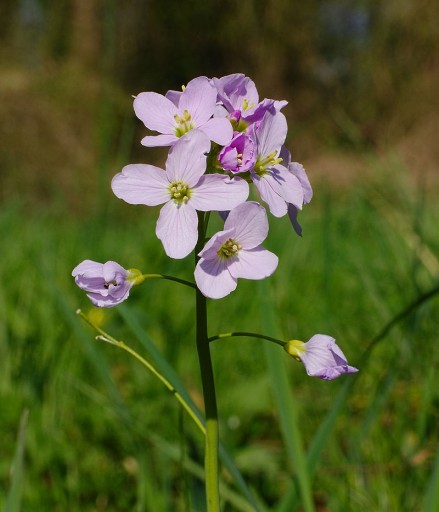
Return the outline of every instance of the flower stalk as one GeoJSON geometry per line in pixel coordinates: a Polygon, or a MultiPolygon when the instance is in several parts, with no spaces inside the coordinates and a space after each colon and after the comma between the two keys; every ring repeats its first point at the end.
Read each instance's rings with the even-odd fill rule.
{"type": "MultiPolygon", "coordinates": [[[[196,342],[200,367],[205,409],[206,423],[205,450],[205,478],[207,509],[208,512],[219,512],[220,508],[219,501],[219,487],[218,454],[219,443],[218,420],[216,397],[212,362],[211,358],[207,328],[207,309],[206,298],[198,288],[196,291],[196,342]]],[[[198,241],[195,250],[195,264],[199,259],[198,254],[204,246],[204,241],[206,228],[204,214],[203,212],[198,212],[198,241]]]]}

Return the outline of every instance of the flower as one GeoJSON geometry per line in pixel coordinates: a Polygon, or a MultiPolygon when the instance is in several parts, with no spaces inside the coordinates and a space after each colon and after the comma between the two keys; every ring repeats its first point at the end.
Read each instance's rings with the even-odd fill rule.
{"type": "Polygon", "coordinates": [[[141,142],[145,147],[174,145],[179,139],[192,130],[197,128],[204,132],[211,140],[221,145],[225,145],[233,137],[233,130],[229,121],[225,118],[211,118],[216,109],[217,90],[207,77],[199,77],[190,81],[181,94],[169,90],[166,96],[153,92],[144,92],[137,95],[134,101],[134,109],[137,116],[149,129],[158,132],[162,135],[148,136],[144,137],[141,142]]]}
{"type": "Polygon", "coordinates": [[[279,112],[274,113],[266,112],[261,122],[253,125],[253,139],[256,144],[256,161],[251,174],[251,178],[259,192],[261,197],[268,205],[271,213],[276,217],[281,217],[288,213],[288,203],[301,210],[304,197],[303,186],[297,177],[284,166],[280,164],[283,157],[278,157],[287,134],[287,123],[284,115],[279,112]]]}
{"type": "Polygon", "coordinates": [[[236,132],[236,134],[227,146],[223,147],[219,154],[218,159],[223,169],[235,173],[247,172],[249,169],[253,167],[255,161],[254,154],[254,143],[250,137],[246,133],[240,132],[236,132]]]}
{"type": "Polygon", "coordinates": [[[150,165],[142,164],[129,165],[113,178],[111,186],[115,195],[130,204],[139,204],[154,206],[165,203],[161,210],[156,229],[157,236],[162,242],[167,255],[175,259],[185,258],[194,248],[197,241],[198,218],[196,211],[229,210],[246,200],[249,192],[248,184],[239,177],[230,178],[224,175],[216,174],[205,175],[206,165],[206,153],[210,148],[210,142],[207,136],[199,130],[193,130],[171,147],[166,164],[166,170],[150,165]]]}
{"type": "Polygon", "coordinates": [[[246,202],[231,210],[224,224],[224,230],[217,233],[213,236],[199,254],[200,258],[195,269],[195,279],[198,287],[205,296],[215,299],[221,298],[232,292],[237,287],[237,278],[253,279],[258,280],[270,276],[277,267],[278,259],[276,255],[265,249],[260,245],[265,239],[268,233],[268,222],[265,209],[256,202],[246,202]]]}
{"type": "Polygon", "coordinates": [[[332,380],[337,378],[343,374],[349,374],[358,372],[357,368],[348,365],[346,357],[336,343],[334,338],[326,335],[316,334],[309,341],[305,343],[298,340],[290,340],[284,345],[284,349],[293,357],[303,362],[308,375],[318,377],[324,380],[332,380]]]}
{"type": "Polygon", "coordinates": [[[73,269],[72,274],[78,287],[88,292],[87,295],[93,304],[98,307],[114,307],[128,298],[130,290],[134,284],[138,284],[141,279],[141,272],[135,269],[127,270],[117,263],[113,261],[108,261],[103,264],[89,260],[85,260],[73,269]]]}

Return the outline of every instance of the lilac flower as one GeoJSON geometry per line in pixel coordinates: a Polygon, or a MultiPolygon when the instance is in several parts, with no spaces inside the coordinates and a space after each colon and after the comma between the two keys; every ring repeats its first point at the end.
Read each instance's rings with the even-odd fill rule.
{"type": "Polygon", "coordinates": [[[250,137],[245,133],[236,132],[235,135],[228,145],[224,146],[219,154],[218,159],[223,169],[230,171],[233,173],[239,173],[247,171],[254,167],[255,160],[254,143],[250,137]]]}
{"type": "Polygon", "coordinates": [[[85,260],[73,269],[72,274],[75,279],[76,284],[82,289],[88,292],[87,295],[93,304],[98,307],[113,307],[127,299],[131,288],[139,277],[140,272],[133,270],[127,270],[117,263],[112,261],[109,261],[103,264],[89,260],[85,260]]]}
{"type": "Polygon", "coordinates": [[[262,121],[253,126],[253,138],[256,143],[256,152],[257,156],[251,177],[262,198],[268,205],[271,213],[278,218],[287,214],[288,204],[292,204],[296,208],[301,209],[304,198],[304,190],[299,179],[284,166],[279,163],[283,160],[278,156],[287,134],[287,125],[285,117],[281,112],[274,113],[266,112],[262,121]]]}
{"type": "Polygon", "coordinates": [[[233,121],[235,121],[235,126],[239,126],[241,119],[245,127],[263,118],[264,114],[269,110],[273,112],[280,109],[288,103],[285,101],[276,101],[269,99],[265,99],[259,103],[259,95],[254,82],[243,74],[238,73],[225,76],[221,78],[213,78],[213,82],[218,92],[218,100],[221,101],[233,121]]]}
{"type": "Polygon", "coordinates": [[[168,91],[167,97],[154,92],[142,92],[134,99],[134,109],[137,116],[149,129],[158,132],[162,135],[148,136],[144,137],[141,142],[145,146],[166,146],[173,145],[188,132],[197,128],[204,132],[214,142],[223,145],[230,141],[233,135],[233,130],[229,121],[224,118],[212,118],[216,108],[217,91],[207,77],[197,77],[190,82],[180,95],[175,91],[168,91]]]}
{"type": "MultiPolygon", "coordinates": [[[[304,167],[299,162],[291,162],[291,156],[289,151],[284,146],[280,152],[280,157],[282,158],[283,162],[282,162],[288,169],[299,181],[303,190],[303,204],[308,204],[311,200],[313,195],[313,191],[304,167]]],[[[297,220],[298,214],[298,208],[292,204],[288,204],[288,215],[292,225],[297,234],[301,236],[303,230],[297,220]]]]}
{"type": "Polygon", "coordinates": [[[332,380],[337,378],[343,374],[348,374],[358,372],[357,368],[348,365],[346,357],[335,342],[335,339],[327,335],[317,334],[312,337],[308,342],[304,343],[298,340],[290,340],[284,345],[284,349],[293,357],[303,362],[308,375],[318,377],[324,380],[332,380]]]}
{"type": "Polygon", "coordinates": [[[179,141],[170,149],[165,170],[151,165],[139,164],[128,165],[112,179],[112,188],[115,195],[130,204],[139,204],[154,206],[165,203],[161,210],[156,229],[156,234],[161,241],[168,256],[178,259],[186,257],[194,248],[197,240],[198,217],[196,211],[228,210],[245,201],[249,192],[248,184],[242,179],[238,177],[231,179],[224,175],[216,174],[203,175],[206,169],[206,153],[210,148],[210,142],[207,136],[199,130],[193,130],[179,141]]]}
{"type": "Polygon", "coordinates": [[[224,229],[213,236],[199,254],[200,258],[195,270],[195,279],[198,287],[205,296],[215,299],[221,298],[232,292],[236,287],[238,278],[259,280],[271,275],[277,267],[278,259],[276,255],[265,249],[260,245],[265,239],[268,233],[268,222],[265,209],[256,202],[246,202],[231,210],[225,222],[224,229]]]}

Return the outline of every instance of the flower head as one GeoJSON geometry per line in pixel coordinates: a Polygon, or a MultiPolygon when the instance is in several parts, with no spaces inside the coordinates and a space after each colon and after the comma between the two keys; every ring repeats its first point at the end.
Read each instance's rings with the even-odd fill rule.
{"type": "Polygon", "coordinates": [[[344,374],[357,373],[358,369],[347,364],[347,359],[341,350],[335,342],[335,339],[327,335],[317,334],[312,337],[309,341],[305,343],[298,340],[290,340],[284,345],[284,349],[293,357],[303,362],[308,375],[317,377],[326,380],[333,380],[344,374]]]}
{"type": "Polygon", "coordinates": [[[248,184],[242,179],[238,177],[231,179],[224,175],[216,174],[205,175],[206,165],[206,154],[210,148],[210,142],[207,136],[199,130],[193,130],[171,147],[166,164],[166,170],[150,165],[142,164],[128,165],[112,179],[112,190],[116,196],[130,204],[139,204],[154,206],[164,203],[156,227],[156,234],[161,241],[168,256],[178,259],[186,257],[194,248],[197,241],[198,218],[196,211],[229,210],[246,200],[249,192],[248,184]]]}
{"type": "Polygon", "coordinates": [[[117,263],[112,261],[109,261],[103,264],[89,260],[85,260],[73,269],[72,275],[75,279],[76,284],[82,289],[88,292],[87,295],[93,304],[98,307],[114,307],[128,298],[131,287],[135,284],[139,277],[140,272],[136,270],[127,270],[117,263]]]}
{"type": "Polygon", "coordinates": [[[230,141],[233,135],[233,130],[229,121],[225,118],[212,118],[216,108],[217,91],[207,77],[199,77],[190,81],[181,94],[169,90],[166,96],[153,92],[142,92],[134,99],[134,109],[137,116],[149,129],[160,133],[162,135],[147,136],[142,139],[141,143],[146,146],[168,146],[173,145],[182,137],[194,129],[200,129],[213,141],[223,145],[230,141]]]}
{"type": "Polygon", "coordinates": [[[224,229],[213,236],[199,254],[200,258],[195,270],[195,279],[198,287],[205,296],[216,299],[226,296],[236,288],[238,278],[253,279],[258,280],[270,276],[277,267],[278,259],[276,255],[265,249],[260,245],[265,239],[268,233],[268,222],[265,209],[256,202],[246,202],[231,210],[225,222],[224,229]]]}
{"type": "Polygon", "coordinates": [[[239,173],[247,171],[253,167],[255,161],[254,154],[254,143],[250,137],[245,133],[241,132],[237,132],[229,144],[222,149],[219,154],[218,159],[223,169],[230,171],[233,173],[239,173]]]}

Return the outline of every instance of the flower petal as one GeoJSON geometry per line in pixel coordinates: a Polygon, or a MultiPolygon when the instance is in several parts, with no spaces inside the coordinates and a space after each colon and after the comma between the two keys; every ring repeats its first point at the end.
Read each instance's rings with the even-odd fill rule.
{"type": "Polygon", "coordinates": [[[288,169],[299,181],[302,186],[303,192],[303,203],[308,204],[311,200],[313,195],[313,191],[308,177],[304,168],[299,162],[293,162],[288,165],[288,169]]]}
{"type": "Polygon", "coordinates": [[[284,216],[287,212],[287,205],[284,199],[275,192],[266,178],[268,175],[261,177],[256,175],[252,175],[252,179],[261,196],[262,200],[268,204],[271,214],[276,217],[280,217],[284,216]]]}
{"type": "Polygon", "coordinates": [[[98,277],[102,275],[103,264],[90,260],[85,260],[79,264],[74,268],[72,272],[72,276],[75,277],[79,275],[86,275],[89,277],[98,277]]]}
{"type": "Polygon", "coordinates": [[[186,183],[191,187],[195,186],[200,178],[206,170],[206,154],[210,149],[210,141],[206,135],[201,130],[192,130],[180,139],[171,149],[166,162],[166,172],[170,182],[181,180],[186,183]]]}
{"type": "Polygon", "coordinates": [[[200,253],[198,255],[203,258],[209,260],[217,258],[217,253],[223,243],[227,241],[231,236],[232,238],[236,230],[232,229],[222,231],[218,232],[212,236],[200,253]]]}
{"type": "Polygon", "coordinates": [[[179,106],[178,110],[181,116],[186,109],[190,113],[195,127],[199,127],[207,122],[208,120],[213,114],[215,110],[217,92],[215,88],[211,83],[207,77],[197,77],[189,82],[180,97],[179,106]]]}
{"type": "Polygon", "coordinates": [[[263,279],[273,274],[278,264],[278,257],[273,253],[260,246],[250,250],[240,249],[236,257],[230,259],[229,270],[231,275],[235,278],[241,278],[257,280],[263,279]]]}
{"type": "Polygon", "coordinates": [[[303,204],[303,189],[299,179],[290,172],[283,165],[275,165],[274,167],[270,168],[268,173],[264,176],[269,182],[272,189],[288,203],[294,204],[297,208],[301,209],[303,204]]]}
{"type": "Polygon", "coordinates": [[[255,133],[258,145],[258,155],[266,156],[275,151],[280,151],[280,149],[285,140],[287,133],[287,122],[285,116],[279,112],[274,113],[267,111],[264,116],[258,129],[255,129],[255,133]]]}
{"type": "Polygon", "coordinates": [[[298,215],[298,210],[294,205],[290,204],[288,204],[288,216],[295,232],[300,236],[302,236],[302,228],[297,219],[298,215]]]}
{"type": "Polygon", "coordinates": [[[169,200],[170,194],[168,190],[169,184],[164,170],[151,165],[141,164],[132,164],[124,167],[121,173],[118,173],[113,179],[111,183],[112,190],[116,196],[130,204],[141,204],[151,206],[162,204],[169,200]]]}
{"type": "Polygon", "coordinates": [[[120,277],[125,280],[127,276],[127,272],[119,263],[112,261],[108,261],[103,265],[102,274],[103,277],[106,282],[112,282],[116,277],[120,277]]]}
{"type": "Polygon", "coordinates": [[[197,184],[191,191],[190,204],[196,209],[202,211],[210,211],[214,210],[218,211],[231,209],[242,203],[247,199],[249,192],[248,183],[243,179],[236,177],[231,179],[223,175],[215,174],[202,176],[197,184]]]}
{"type": "Polygon", "coordinates": [[[227,144],[233,137],[233,130],[232,126],[230,122],[227,118],[212,118],[206,122],[206,123],[199,127],[209,138],[209,139],[218,144],[223,146],[227,144]]]}
{"type": "Polygon", "coordinates": [[[143,92],[136,96],[134,103],[134,110],[137,116],[144,124],[148,128],[157,132],[167,134],[174,133],[174,128],[176,124],[174,117],[177,113],[177,107],[167,98],[160,94],[153,92],[143,92]]]}
{"type": "Polygon", "coordinates": [[[156,233],[158,238],[162,241],[166,254],[171,258],[180,259],[186,257],[194,248],[196,244],[198,236],[197,230],[198,224],[197,212],[189,204],[178,204],[171,200],[162,207],[156,226],[156,233]]]}
{"type": "Polygon", "coordinates": [[[253,249],[263,242],[267,236],[269,227],[266,211],[259,203],[252,201],[243,203],[230,211],[224,226],[225,230],[233,228],[235,229],[234,239],[241,245],[243,249],[253,249]]]}
{"type": "Polygon", "coordinates": [[[172,134],[162,134],[164,135],[146,136],[141,140],[141,145],[148,147],[154,147],[171,146],[175,144],[179,139],[176,135],[172,134]]]}
{"type": "Polygon", "coordinates": [[[202,293],[207,297],[214,299],[218,299],[226,296],[236,289],[237,283],[236,279],[232,277],[227,268],[227,261],[217,258],[210,260],[206,260],[202,258],[199,261],[195,269],[194,275],[197,286],[202,293]]]}

